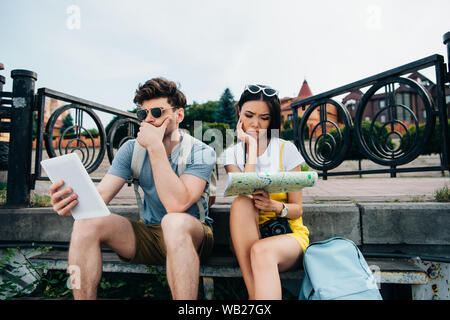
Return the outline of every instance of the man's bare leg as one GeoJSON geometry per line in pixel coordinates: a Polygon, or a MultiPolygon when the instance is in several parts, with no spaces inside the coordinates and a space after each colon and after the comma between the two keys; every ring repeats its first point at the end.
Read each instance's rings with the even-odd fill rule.
{"type": "Polygon", "coordinates": [[[172,296],[174,300],[182,299],[187,300],[192,300],[196,299],[198,294],[199,272],[200,263],[197,250],[202,242],[204,235],[203,226],[199,220],[186,213],[168,213],[162,219],[161,224],[167,253],[166,262],[166,269],[168,282],[171,290],[172,296]]]}
{"type": "Polygon", "coordinates": [[[74,222],[69,251],[69,267],[73,272],[71,278],[73,286],[73,295],[76,300],[93,299],[97,299],[97,288],[101,278],[102,272],[102,267],[101,242],[123,257],[129,259],[133,258],[135,254],[135,237],[131,223],[125,218],[119,215],[111,214],[110,216],[90,219],[77,220],[74,222]]]}

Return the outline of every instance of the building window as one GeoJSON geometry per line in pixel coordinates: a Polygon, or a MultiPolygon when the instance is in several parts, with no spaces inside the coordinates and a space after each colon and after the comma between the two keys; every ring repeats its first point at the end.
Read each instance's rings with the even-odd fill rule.
{"type": "Polygon", "coordinates": [[[381,115],[381,122],[384,123],[386,122],[386,118],[385,115],[381,115]]]}
{"type": "Polygon", "coordinates": [[[372,100],[371,103],[371,107],[374,115],[376,113],[378,105],[378,100],[372,100]]]}
{"type": "Polygon", "coordinates": [[[400,107],[401,106],[396,107],[397,119],[402,121],[411,122],[411,113],[407,110],[404,108],[405,107],[411,108],[411,101],[410,97],[411,97],[409,93],[400,93],[402,94],[397,94],[395,97],[397,106],[398,105],[400,105],[404,106],[404,107],[400,107]]]}
{"type": "Polygon", "coordinates": [[[345,107],[347,107],[347,109],[351,109],[353,111],[355,110],[356,100],[352,99],[348,100],[345,104],[345,107]]]}
{"type": "Polygon", "coordinates": [[[385,101],[384,100],[380,100],[379,103],[380,109],[381,109],[385,107],[385,101]]]}
{"type": "Polygon", "coordinates": [[[446,98],[446,104],[450,103],[450,95],[447,95],[446,98]]]}
{"type": "Polygon", "coordinates": [[[292,119],[292,114],[289,114],[287,117],[287,118],[290,122],[292,119]]]}
{"type": "Polygon", "coordinates": [[[403,104],[409,107],[411,107],[411,95],[408,93],[404,93],[403,96],[403,104]]]}
{"type": "Polygon", "coordinates": [[[365,121],[370,121],[370,117],[368,116],[366,116],[365,119],[365,121]]]}
{"type": "Polygon", "coordinates": [[[423,118],[426,119],[427,117],[426,110],[423,110],[423,118]]]}

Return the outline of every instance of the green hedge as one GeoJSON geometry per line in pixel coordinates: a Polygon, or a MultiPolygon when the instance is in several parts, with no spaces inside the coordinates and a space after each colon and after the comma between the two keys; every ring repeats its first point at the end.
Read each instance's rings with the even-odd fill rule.
{"type": "MultiPolygon", "coordinates": [[[[87,131],[83,131],[80,135],[89,138],[90,138],[92,134],[92,137],[95,138],[99,136],[99,133],[97,129],[88,129],[87,131]],[[89,134],[90,132],[90,136],[89,134]]],[[[75,133],[67,133],[64,135],[64,139],[72,139],[77,137],[75,133]]],[[[62,136],[61,135],[61,133],[57,133],[59,134],[53,134],[53,138],[62,136]]]]}
{"type": "MultiPolygon", "coordinates": [[[[441,131],[441,125],[438,119],[436,122],[435,128],[432,134],[429,142],[425,143],[424,147],[420,154],[424,155],[437,154],[442,152],[441,131]]],[[[416,137],[416,126],[412,125],[409,128],[409,134],[405,133],[402,137],[402,145],[405,146],[408,144],[409,140],[413,141],[416,137]]],[[[426,124],[421,124],[423,125],[419,125],[419,138],[421,138],[424,134],[426,124]]],[[[450,119],[448,119],[448,135],[450,138],[450,119]]]]}
{"type": "MultiPolygon", "coordinates": [[[[281,132],[281,138],[286,140],[290,140],[290,141],[294,140],[294,130],[291,126],[291,121],[287,120],[286,120],[283,125],[284,130],[282,131],[281,132]]],[[[309,130],[308,126],[305,126],[304,131],[304,136],[307,140],[309,137],[309,130]]],[[[299,128],[300,124],[302,118],[300,116],[297,123],[297,124],[299,128]]]]}

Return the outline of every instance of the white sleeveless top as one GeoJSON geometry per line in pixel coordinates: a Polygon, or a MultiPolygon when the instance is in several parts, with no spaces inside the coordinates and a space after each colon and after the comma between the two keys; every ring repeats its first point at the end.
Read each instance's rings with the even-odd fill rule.
{"type": "MultiPolygon", "coordinates": [[[[257,157],[255,172],[280,172],[280,164],[281,162],[283,171],[289,171],[301,164],[305,161],[296,147],[292,142],[275,137],[272,137],[267,148],[261,156],[257,157]],[[279,152],[284,141],[284,146],[282,152],[279,152]],[[280,156],[282,157],[282,161],[280,162],[280,156]]],[[[226,149],[223,153],[222,159],[224,166],[229,165],[237,165],[243,172],[245,163],[244,154],[244,145],[242,140],[226,149]]]]}

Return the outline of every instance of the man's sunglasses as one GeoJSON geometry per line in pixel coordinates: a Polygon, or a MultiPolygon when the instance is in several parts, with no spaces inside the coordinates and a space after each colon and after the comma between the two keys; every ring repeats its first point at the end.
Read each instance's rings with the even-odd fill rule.
{"type": "MultiPolygon", "coordinates": [[[[151,108],[150,111],[151,115],[155,118],[157,118],[161,117],[164,110],[166,110],[175,108],[177,107],[166,107],[168,108],[154,107],[156,108],[151,108]]],[[[149,110],[144,108],[138,108],[136,114],[137,118],[141,121],[145,120],[147,118],[149,110]]]]}
{"type": "Polygon", "coordinates": [[[253,85],[246,85],[245,90],[248,90],[250,93],[255,94],[256,94],[262,91],[264,95],[265,95],[268,97],[276,96],[278,93],[278,91],[272,88],[267,86],[253,85]]]}

